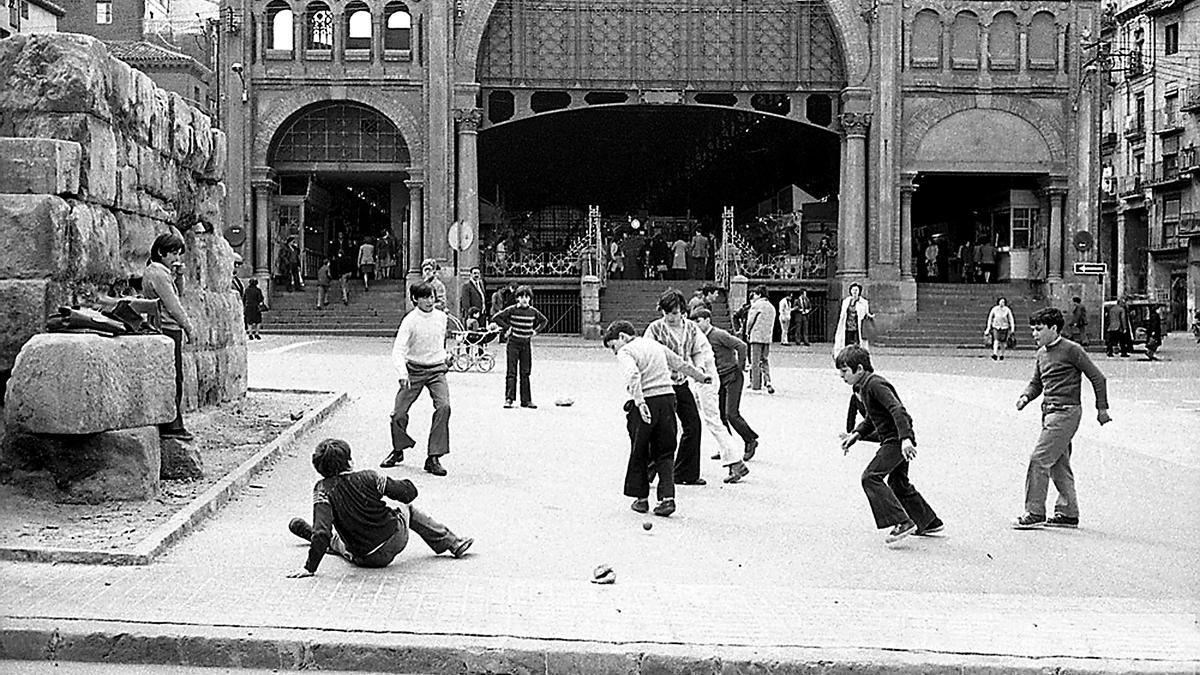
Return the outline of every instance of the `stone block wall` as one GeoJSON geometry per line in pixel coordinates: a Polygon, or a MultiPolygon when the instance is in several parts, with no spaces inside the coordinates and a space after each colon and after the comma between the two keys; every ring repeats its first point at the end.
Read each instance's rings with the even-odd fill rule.
{"type": "Polygon", "coordinates": [[[176,95],[158,88],[147,75],[110,56],[102,42],[80,34],[17,35],[0,41],[0,242],[0,334],[0,376],[10,371],[20,347],[43,329],[44,319],[61,305],[89,305],[92,297],[109,292],[111,285],[142,274],[155,236],[175,228],[184,234],[187,245],[181,287],[183,304],[198,329],[195,342],[184,346],[185,410],[241,397],[246,389],[246,354],[240,300],[231,287],[233,251],[223,237],[224,178],[227,149],[224,133],[212,128],[212,120],[176,95]]]}

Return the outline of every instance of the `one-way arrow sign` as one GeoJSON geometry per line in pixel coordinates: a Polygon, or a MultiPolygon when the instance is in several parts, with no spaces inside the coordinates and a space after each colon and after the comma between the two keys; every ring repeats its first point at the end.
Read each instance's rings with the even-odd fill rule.
{"type": "Polygon", "coordinates": [[[1074,275],[1103,275],[1107,274],[1107,264],[1103,262],[1075,262],[1073,266],[1074,275]]]}

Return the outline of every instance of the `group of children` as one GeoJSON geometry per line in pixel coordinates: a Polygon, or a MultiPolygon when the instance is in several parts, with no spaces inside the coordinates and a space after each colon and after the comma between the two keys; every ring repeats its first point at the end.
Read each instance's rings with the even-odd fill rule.
{"type": "MultiPolygon", "coordinates": [[[[659,299],[661,318],[651,323],[640,338],[630,321],[613,321],[602,334],[603,345],[617,356],[628,399],[624,405],[630,449],[623,487],[634,511],[666,517],[676,512],[675,485],[701,485],[699,432],[702,422],[719,443],[718,458],[729,470],[725,483],[741,482],[758,447],[758,436],[740,415],[747,347],[743,341],[712,325],[710,309],[697,305],[686,318],[687,302],[679,291],[670,288],[659,299]],[[729,428],[744,440],[742,452],[733,449],[729,428]],[[657,474],[656,506],[649,506],[649,487],[657,474]],[[694,393],[687,380],[698,383],[694,393]]],[[[435,552],[449,551],[459,558],[471,544],[410,505],[417,491],[410,481],[395,481],[370,470],[352,472],[349,445],[332,438],[319,445],[313,456],[314,466],[323,477],[314,490],[314,524],[293,518],[290,531],[311,542],[308,562],[293,577],[311,576],[327,549],[361,566],[387,565],[406,544],[408,528],[416,531],[435,552]],[[384,496],[403,503],[394,510],[385,505],[384,496]]],[[[1086,374],[1092,385],[1101,426],[1109,421],[1105,378],[1079,345],[1061,336],[1064,320],[1061,310],[1048,308],[1034,312],[1029,321],[1038,350],[1032,379],[1016,402],[1018,411],[1042,395],[1042,430],[1027,468],[1025,512],[1013,522],[1013,528],[1078,527],[1079,516],[1070,461],[1073,437],[1081,421],[1081,378],[1086,374]],[[1053,516],[1048,517],[1045,506],[1050,481],[1059,492],[1053,516]]],[[[834,359],[841,378],[853,389],[853,403],[864,419],[841,437],[844,454],[859,440],[878,443],[876,452],[860,479],[878,529],[888,529],[885,542],[940,532],[945,525],[909,480],[909,468],[917,453],[912,421],[893,384],[875,372],[867,349],[853,343],[839,350],[834,359]]],[[[448,453],[450,410],[445,343],[448,316],[435,305],[434,287],[422,280],[409,289],[415,308],[402,320],[393,348],[393,362],[399,373],[399,388],[391,416],[392,450],[379,466],[393,468],[416,443],[407,433],[408,411],[423,389],[428,389],[435,405],[424,470],[440,477],[447,474],[439,459],[448,453]]],[[[510,330],[505,407],[513,407],[519,374],[522,407],[533,407],[530,389],[531,338],[546,326],[546,317],[532,307],[529,287],[517,289],[518,302],[491,319],[510,330]]]]}

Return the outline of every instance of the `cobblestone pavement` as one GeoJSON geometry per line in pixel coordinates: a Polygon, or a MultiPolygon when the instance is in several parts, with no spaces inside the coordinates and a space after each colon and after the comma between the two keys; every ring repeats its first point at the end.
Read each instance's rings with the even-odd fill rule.
{"type": "MultiPolygon", "coordinates": [[[[385,453],[394,382],[389,341],[269,337],[251,345],[250,381],[253,386],[346,389],[352,400],[220,513],[158,562],[144,569],[0,563],[0,606],[9,619],[74,619],[182,626],[336,630],[354,633],[532,639],[671,646],[855,649],[941,654],[1084,658],[1200,664],[1200,545],[1194,535],[1200,516],[1200,359],[1195,346],[1173,336],[1160,363],[1097,358],[1108,377],[1113,424],[1098,427],[1089,389],[1073,458],[1082,510],[1079,530],[1012,531],[1007,522],[1020,513],[1026,460],[1040,427],[1035,406],[1018,413],[1013,405],[1032,369],[1032,352],[1017,353],[1002,363],[952,350],[878,352],[875,368],[894,382],[915,420],[919,453],[910,475],[948,526],[943,536],[916,538],[888,548],[873,524],[858,478],[874,447],[862,444],[843,457],[837,441],[849,393],[834,371],[826,348],[784,348],[772,354],[777,395],[747,394],[742,410],[763,441],[744,484],[723,486],[721,466],[705,458],[706,487],[678,487],[679,512],[646,531],[620,490],[628,448],[620,408],[622,394],[612,355],[590,342],[551,339],[535,346],[533,384],[538,410],[503,410],[503,346],[494,373],[452,374],[452,453],[443,460],[450,476],[438,479],[421,471],[421,444],[389,475],[413,478],[421,492],[417,504],[477,544],[465,559],[435,556],[416,539],[388,570],[363,570],[328,557],[314,579],[284,579],[302,563],[307,549],[285,529],[291,515],[309,516],[313,473],[306,450],[327,435],[350,440],[359,467],[374,467],[385,453]],[[588,583],[593,566],[610,563],[619,577],[612,587],[588,583]],[[561,396],[575,399],[571,408],[552,405],[561,396]]],[[[413,409],[414,437],[423,438],[431,407],[425,397],[413,409]]]]}

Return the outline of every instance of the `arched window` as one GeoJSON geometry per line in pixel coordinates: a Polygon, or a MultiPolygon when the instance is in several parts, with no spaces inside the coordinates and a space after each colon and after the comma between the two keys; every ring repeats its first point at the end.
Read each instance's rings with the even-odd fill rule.
{"type": "Polygon", "coordinates": [[[410,155],[404,139],[394,123],[375,109],[360,104],[341,101],[333,101],[316,104],[295,115],[281,126],[269,153],[269,161],[274,167],[292,170],[299,168],[312,169],[311,165],[327,162],[350,163],[384,163],[404,167],[409,165],[410,155]]]}
{"type": "Polygon", "coordinates": [[[293,24],[294,18],[292,10],[286,3],[276,1],[267,6],[267,18],[269,27],[267,33],[267,49],[289,51],[293,50],[293,24]]]}
{"type": "Polygon", "coordinates": [[[385,15],[387,19],[384,37],[384,49],[389,50],[411,50],[411,29],[412,19],[407,7],[401,3],[390,3],[385,8],[385,15]]]}
{"type": "Polygon", "coordinates": [[[1013,12],[1000,12],[993,17],[989,30],[988,48],[989,52],[989,66],[993,69],[1007,70],[1016,68],[1017,62],[1018,38],[1016,16],[1013,12]]]}
{"type": "Polygon", "coordinates": [[[979,68],[980,27],[978,17],[971,11],[960,11],[955,18],[952,29],[951,52],[951,64],[953,68],[975,69],[979,68]]]}
{"type": "Polygon", "coordinates": [[[306,43],[305,48],[309,50],[331,50],[333,46],[333,15],[328,6],[323,2],[314,2],[308,5],[306,12],[306,43]]]}
{"type": "Polygon", "coordinates": [[[1028,42],[1029,64],[1030,68],[1053,69],[1057,63],[1057,30],[1054,17],[1050,12],[1040,12],[1035,14],[1030,24],[1028,42]]]}
{"type": "Polygon", "coordinates": [[[917,13],[913,22],[911,45],[911,55],[913,66],[918,67],[941,67],[942,29],[940,17],[936,11],[929,9],[925,9],[917,13]]]}
{"type": "Polygon", "coordinates": [[[346,50],[367,50],[371,49],[372,25],[372,17],[366,5],[361,2],[352,2],[346,6],[345,11],[347,26],[347,37],[346,50]]]}

